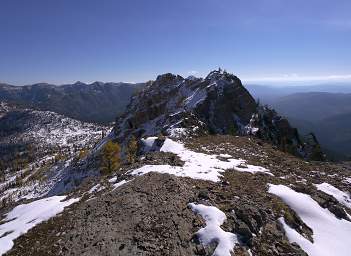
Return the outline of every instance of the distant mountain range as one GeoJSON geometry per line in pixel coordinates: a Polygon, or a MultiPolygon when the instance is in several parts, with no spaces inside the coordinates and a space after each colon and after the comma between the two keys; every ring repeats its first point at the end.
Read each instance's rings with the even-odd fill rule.
{"type": "Polygon", "coordinates": [[[274,85],[250,84],[244,84],[245,86],[250,92],[253,96],[258,97],[263,100],[266,101],[270,99],[275,99],[276,97],[280,97],[296,93],[315,92],[343,93],[351,93],[351,83],[344,83],[338,82],[340,83],[330,83],[311,85],[288,85],[284,86],[274,85]]]}
{"type": "MultiPolygon", "coordinates": [[[[338,159],[344,159],[351,155],[351,136],[348,121],[351,114],[351,84],[341,83],[337,84],[327,84],[308,86],[288,86],[282,87],[258,85],[245,85],[252,96],[263,104],[267,104],[273,107],[280,114],[287,117],[293,126],[297,127],[302,134],[311,132],[315,132],[325,150],[338,159]]],[[[89,84],[78,82],[73,84],[57,85],[42,83],[24,86],[16,86],[5,84],[0,84],[0,101],[45,111],[52,111],[78,120],[99,123],[109,123],[114,121],[119,114],[123,113],[132,95],[144,87],[147,83],[110,83],[96,82],[89,84]]]]}
{"type": "Polygon", "coordinates": [[[108,83],[96,82],[89,84],[79,82],[72,84],[60,85],[60,86],[42,83],[24,86],[16,86],[5,84],[0,84],[0,101],[5,101],[9,103],[13,103],[25,107],[34,108],[38,110],[51,111],[73,118],[83,121],[103,123],[108,123],[114,121],[117,115],[121,113],[129,102],[130,98],[143,84],[119,83],[108,83]]]}
{"type": "Polygon", "coordinates": [[[281,97],[272,102],[272,106],[273,104],[282,115],[288,115],[295,119],[301,119],[309,121],[322,121],[323,119],[332,117],[336,115],[341,115],[347,113],[351,113],[351,94],[336,93],[314,92],[307,93],[300,93],[292,94],[287,96],[281,97]]]}
{"type": "Polygon", "coordinates": [[[267,104],[271,106],[284,116],[288,117],[289,121],[303,133],[314,132],[322,145],[329,154],[336,159],[345,159],[351,157],[351,85],[334,85],[309,86],[281,87],[257,86],[248,86],[249,91],[264,104],[267,104]]]}

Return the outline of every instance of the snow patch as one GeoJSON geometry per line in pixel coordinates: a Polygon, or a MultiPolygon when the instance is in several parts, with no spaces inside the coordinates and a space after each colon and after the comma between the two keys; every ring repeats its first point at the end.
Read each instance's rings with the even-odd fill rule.
{"type": "Polygon", "coordinates": [[[113,190],[123,185],[124,184],[125,184],[130,181],[123,180],[117,183],[113,184],[114,189],[113,190]]]}
{"type": "Polygon", "coordinates": [[[313,243],[305,238],[295,230],[288,226],[282,217],[280,220],[285,230],[287,236],[290,242],[295,242],[306,252],[311,256],[348,255],[351,242],[351,223],[345,220],[336,218],[329,210],[323,208],[307,194],[299,193],[288,187],[283,185],[277,185],[269,184],[269,192],[281,198],[290,208],[296,212],[306,225],[308,225],[313,231],[313,243]]]}
{"type": "Polygon", "coordinates": [[[13,241],[14,240],[35,226],[42,222],[47,220],[56,215],[64,210],[64,208],[80,200],[79,198],[71,199],[66,201],[62,201],[67,197],[65,196],[54,196],[47,198],[41,199],[30,203],[17,206],[8,213],[3,221],[6,222],[0,226],[0,255],[4,254],[12,248],[14,244],[13,241]]]}
{"type": "Polygon", "coordinates": [[[350,194],[346,192],[344,192],[333,186],[327,183],[320,183],[322,184],[315,185],[317,189],[323,192],[332,196],[341,204],[351,209],[351,201],[350,194]]]}
{"type": "Polygon", "coordinates": [[[115,183],[117,181],[117,177],[113,177],[108,180],[110,183],[115,183]]]}
{"type": "Polygon", "coordinates": [[[232,156],[228,154],[220,154],[219,156],[223,158],[231,158],[232,156]]]}
{"type": "Polygon", "coordinates": [[[168,130],[169,134],[170,137],[174,138],[178,138],[185,137],[187,134],[187,129],[185,128],[172,128],[168,130]]]}
{"type": "Polygon", "coordinates": [[[196,88],[195,91],[191,92],[192,94],[188,96],[185,100],[185,107],[188,109],[194,109],[197,105],[205,100],[207,95],[207,92],[205,88],[196,88]]]}
{"type": "Polygon", "coordinates": [[[155,141],[158,137],[147,137],[149,138],[141,139],[141,140],[143,144],[144,144],[147,149],[151,149],[155,141]]]}
{"type": "Polygon", "coordinates": [[[228,158],[224,161],[218,159],[218,155],[210,155],[202,153],[198,153],[185,148],[183,144],[180,143],[167,138],[159,151],[173,153],[179,156],[181,160],[185,162],[183,166],[157,165],[146,165],[132,171],[131,172],[132,175],[142,175],[151,172],[167,173],[182,177],[189,177],[195,179],[199,179],[208,180],[216,182],[220,181],[221,173],[228,169],[234,169],[243,172],[255,173],[259,172],[273,175],[266,169],[262,167],[251,165],[247,165],[245,160],[239,159],[228,158]]]}
{"type": "Polygon", "coordinates": [[[96,193],[104,189],[105,189],[105,187],[99,184],[98,184],[94,186],[88,191],[89,194],[96,193]]]}
{"type": "Polygon", "coordinates": [[[189,207],[197,214],[200,214],[206,223],[206,227],[202,228],[196,233],[201,243],[206,246],[217,242],[217,246],[213,254],[215,256],[230,256],[233,251],[235,245],[238,241],[237,236],[233,233],[227,232],[221,229],[221,225],[223,224],[226,219],[226,215],[221,211],[217,208],[213,206],[208,206],[200,204],[189,203],[189,207]]]}

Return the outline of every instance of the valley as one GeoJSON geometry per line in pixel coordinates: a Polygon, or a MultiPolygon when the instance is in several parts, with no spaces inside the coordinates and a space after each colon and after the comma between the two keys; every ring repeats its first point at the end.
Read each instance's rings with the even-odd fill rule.
{"type": "Polygon", "coordinates": [[[248,87],[251,93],[257,98],[261,100],[262,104],[267,104],[275,109],[282,115],[287,117],[293,126],[298,128],[302,134],[307,134],[313,132],[317,137],[325,152],[330,160],[346,160],[350,159],[351,152],[350,143],[350,131],[351,95],[347,86],[335,84],[328,86],[298,86],[287,88],[282,87],[268,88],[261,86],[248,87]]]}

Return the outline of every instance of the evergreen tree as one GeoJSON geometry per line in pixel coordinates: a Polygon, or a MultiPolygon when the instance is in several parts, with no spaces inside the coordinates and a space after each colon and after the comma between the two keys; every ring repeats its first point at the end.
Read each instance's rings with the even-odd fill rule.
{"type": "Polygon", "coordinates": [[[234,135],[232,136],[237,135],[237,130],[234,124],[232,123],[231,123],[228,128],[228,134],[230,135],[234,135]]]}
{"type": "Polygon", "coordinates": [[[319,144],[315,145],[313,149],[309,158],[310,160],[315,161],[324,161],[325,159],[323,152],[319,144]]]}

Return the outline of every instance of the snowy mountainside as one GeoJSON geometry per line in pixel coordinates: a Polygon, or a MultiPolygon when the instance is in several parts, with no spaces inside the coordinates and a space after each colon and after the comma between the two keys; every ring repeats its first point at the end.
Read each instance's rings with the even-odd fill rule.
{"type": "Polygon", "coordinates": [[[4,102],[0,102],[0,117],[1,117],[6,114],[7,111],[8,113],[8,108],[9,108],[7,104],[4,102]]]}
{"type": "Polygon", "coordinates": [[[80,155],[82,156],[108,133],[110,132],[110,127],[90,123],[86,123],[76,120],[48,111],[39,111],[1,103],[0,131],[0,146],[1,154],[0,161],[1,180],[0,187],[2,204],[7,204],[14,200],[16,201],[22,198],[28,198],[41,196],[48,192],[52,186],[58,182],[64,170],[80,155]]]}
{"type": "Polygon", "coordinates": [[[48,111],[29,110],[24,110],[9,112],[1,118],[1,126],[3,134],[4,134],[1,139],[2,143],[16,141],[31,142],[35,142],[39,144],[51,146],[72,148],[75,146],[81,147],[84,145],[89,144],[100,139],[107,130],[102,126],[90,123],[86,123],[73,119],[48,111]]]}

